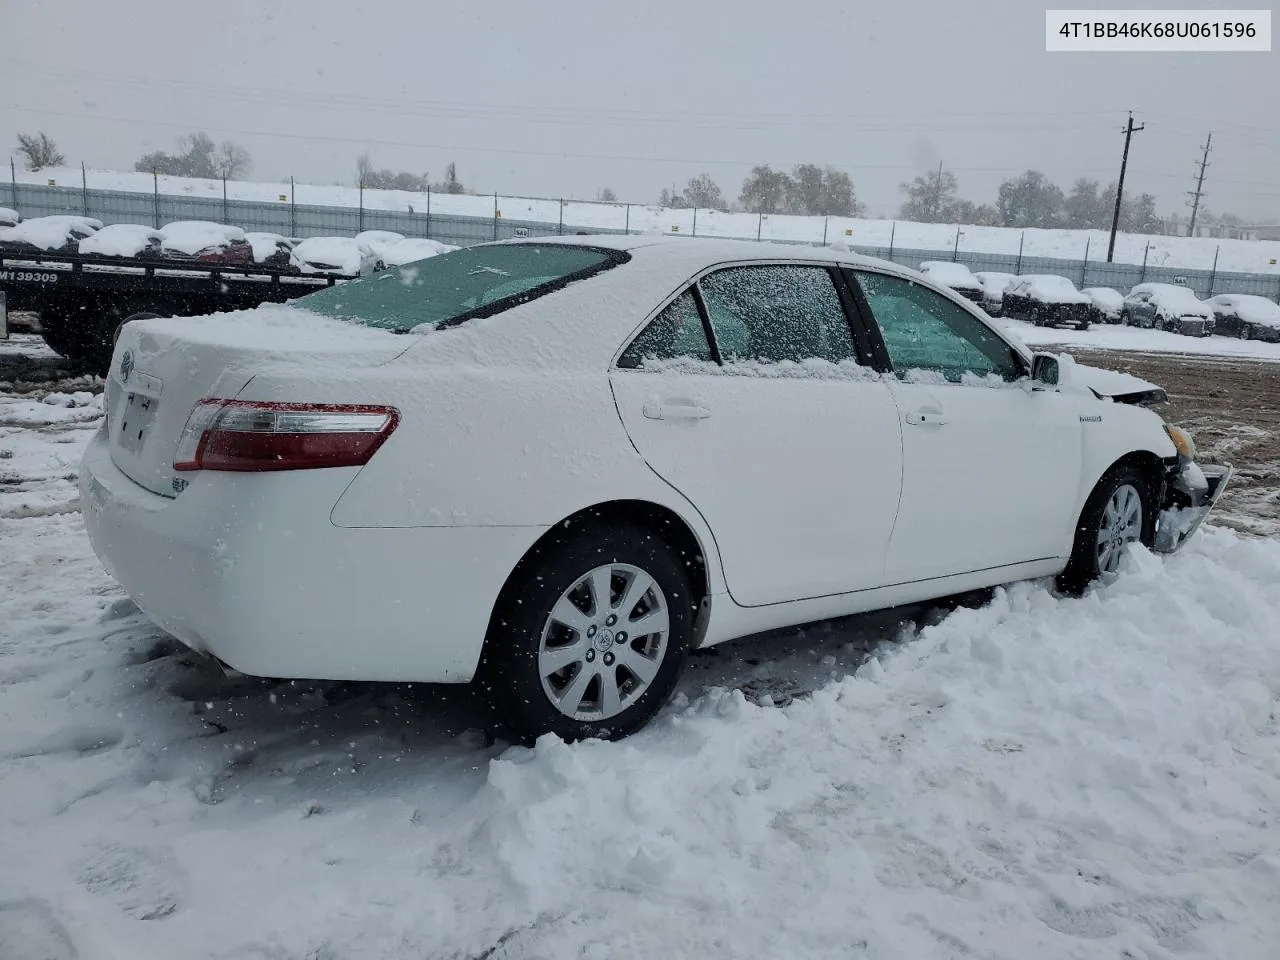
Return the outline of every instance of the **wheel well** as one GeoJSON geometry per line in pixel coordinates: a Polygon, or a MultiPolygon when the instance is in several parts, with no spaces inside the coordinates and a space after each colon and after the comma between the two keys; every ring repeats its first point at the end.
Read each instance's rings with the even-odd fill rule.
{"type": "Polygon", "coordinates": [[[1163,481],[1165,466],[1163,460],[1153,452],[1140,450],[1131,452],[1121,457],[1108,467],[1103,475],[1110,472],[1118,467],[1130,465],[1137,467],[1149,476],[1155,484],[1159,485],[1163,481]]]}
{"type": "Polygon", "coordinates": [[[559,541],[589,525],[636,524],[646,527],[673,549],[684,562],[689,575],[695,608],[700,608],[709,594],[709,585],[705,552],[697,536],[685,521],[671,509],[648,501],[619,500],[601,503],[578,511],[553,525],[528,549],[506,579],[491,612],[491,620],[504,602],[528,563],[559,541]]]}

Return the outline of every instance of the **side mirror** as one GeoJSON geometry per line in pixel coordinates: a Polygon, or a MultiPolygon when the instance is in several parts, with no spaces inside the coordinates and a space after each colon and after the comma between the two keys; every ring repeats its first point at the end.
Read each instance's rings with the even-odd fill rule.
{"type": "Polygon", "coordinates": [[[1037,384],[1055,387],[1059,384],[1061,370],[1058,357],[1051,354],[1038,353],[1033,356],[1031,368],[1031,380],[1037,384]]]}

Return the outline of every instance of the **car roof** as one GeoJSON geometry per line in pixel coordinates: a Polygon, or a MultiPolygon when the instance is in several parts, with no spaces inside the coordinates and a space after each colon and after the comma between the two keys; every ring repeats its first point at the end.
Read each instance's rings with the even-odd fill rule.
{"type": "Polygon", "coordinates": [[[692,268],[699,269],[724,261],[747,260],[818,260],[891,270],[907,274],[917,273],[890,262],[827,246],[777,242],[646,234],[642,235],[589,234],[583,235],[515,239],[497,242],[525,244],[558,244],[593,247],[624,251],[640,258],[660,258],[665,262],[683,262],[692,268]]]}

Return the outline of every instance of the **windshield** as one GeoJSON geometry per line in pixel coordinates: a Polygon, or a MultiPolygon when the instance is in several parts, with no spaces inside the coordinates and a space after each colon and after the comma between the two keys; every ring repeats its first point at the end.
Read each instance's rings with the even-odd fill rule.
{"type": "Polygon", "coordinates": [[[404,332],[419,326],[454,325],[475,317],[496,314],[628,260],[629,256],[622,251],[573,245],[520,243],[483,245],[456,250],[314,293],[299,300],[299,305],[316,312],[367,326],[404,332]]]}

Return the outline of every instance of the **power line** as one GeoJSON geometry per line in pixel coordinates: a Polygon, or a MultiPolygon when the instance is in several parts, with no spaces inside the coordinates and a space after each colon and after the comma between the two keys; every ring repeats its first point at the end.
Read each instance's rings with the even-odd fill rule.
{"type": "Polygon", "coordinates": [[[1194,232],[1200,201],[1203,195],[1203,184],[1207,167],[1209,166],[1208,159],[1212,141],[1212,132],[1210,132],[1203,147],[1203,151],[1199,166],[1199,172],[1195,190],[1188,193],[1191,198],[1191,212],[1188,235],[1195,236],[1194,232]]]}

